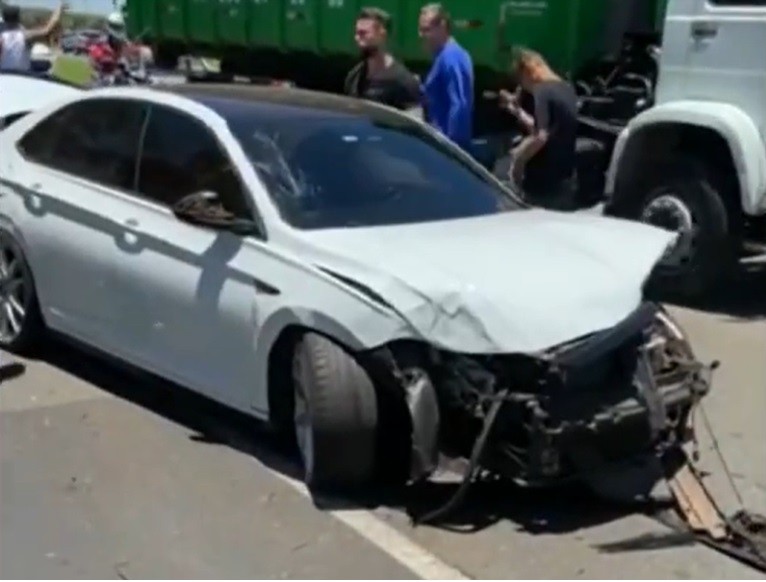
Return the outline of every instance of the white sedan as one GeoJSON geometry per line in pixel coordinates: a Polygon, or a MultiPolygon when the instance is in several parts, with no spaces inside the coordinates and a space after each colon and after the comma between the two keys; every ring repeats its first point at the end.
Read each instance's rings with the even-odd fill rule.
{"type": "Polygon", "coordinates": [[[707,390],[683,334],[661,309],[643,301],[642,286],[673,236],[638,223],[527,208],[480,166],[420,122],[385,107],[345,98],[290,89],[227,85],[195,85],[84,91],[12,75],[0,75],[0,182],[0,348],[31,350],[50,329],[254,416],[295,430],[309,486],[361,486],[380,476],[419,480],[434,471],[438,454],[471,458],[471,465],[533,483],[572,477],[652,450],[679,435],[692,402],[707,390]]]}

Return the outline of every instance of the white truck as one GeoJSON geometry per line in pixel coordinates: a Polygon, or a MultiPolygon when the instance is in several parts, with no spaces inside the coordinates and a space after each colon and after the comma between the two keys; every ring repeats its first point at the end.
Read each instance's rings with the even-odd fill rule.
{"type": "Polygon", "coordinates": [[[616,140],[606,176],[606,213],[651,223],[678,231],[678,240],[656,271],[653,282],[665,289],[686,295],[696,295],[722,279],[736,259],[753,261],[766,258],[766,156],[766,0],[669,0],[659,59],[659,73],[654,93],[654,105],[630,119],[616,140]]]}

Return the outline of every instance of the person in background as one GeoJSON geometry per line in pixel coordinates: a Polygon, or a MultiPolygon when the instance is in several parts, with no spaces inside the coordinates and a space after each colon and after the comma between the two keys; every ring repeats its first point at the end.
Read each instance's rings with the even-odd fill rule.
{"type": "Polygon", "coordinates": [[[450,16],[441,4],[428,4],[421,9],[419,20],[419,34],[427,49],[433,56],[433,62],[424,82],[424,107],[426,121],[466,151],[470,151],[472,132],[474,101],[474,84],[472,59],[466,50],[458,44],[451,34],[450,16]]]}
{"type": "Polygon", "coordinates": [[[361,10],[355,23],[355,40],[360,52],[361,60],[349,73],[344,83],[344,94],[381,103],[404,111],[418,105],[420,100],[420,90],[419,83],[413,74],[401,63],[395,59],[387,49],[387,41],[391,28],[391,17],[383,10],[373,7],[368,7],[361,10]]]}
{"type": "Polygon", "coordinates": [[[113,12],[107,18],[105,30],[105,40],[94,43],[88,48],[88,55],[95,74],[102,80],[118,73],[120,64],[125,58],[127,39],[123,17],[120,12],[113,12]]]}
{"type": "Polygon", "coordinates": [[[509,177],[519,187],[531,203],[553,209],[568,210],[574,208],[576,193],[575,163],[576,159],[576,137],[578,124],[577,97],[573,87],[554,72],[540,54],[528,49],[517,49],[511,69],[519,84],[516,94],[500,91],[500,105],[517,119],[526,137],[512,150],[509,177]]]}
{"type": "Polygon", "coordinates": [[[60,24],[63,15],[67,7],[65,3],[61,3],[53,12],[45,25],[37,28],[27,30],[21,24],[21,12],[19,7],[14,5],[5,5],[2,10],[2,17],[4,24],[3,30],[0,34],[0,71],[13,71],[30,72],[32,67],[31,48],[36,43],[46,41],[60,24]]]}

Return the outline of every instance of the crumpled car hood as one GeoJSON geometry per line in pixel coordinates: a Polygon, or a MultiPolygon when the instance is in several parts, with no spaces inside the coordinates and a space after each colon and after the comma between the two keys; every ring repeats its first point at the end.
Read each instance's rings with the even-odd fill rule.
{"type": "Polygon", "coordinates": [[[385,227],[337,229],[305,233],[304,257],[320,267],[369,288],[394,307],[413,334],[445,350],[467,353],[534,353],[615,325],[629,315],[641,303],[643,283],[675,235],[663,230],[632,222],[589,215],[556,213],[540,210],[526,210],[470,219],[385,227]]]}

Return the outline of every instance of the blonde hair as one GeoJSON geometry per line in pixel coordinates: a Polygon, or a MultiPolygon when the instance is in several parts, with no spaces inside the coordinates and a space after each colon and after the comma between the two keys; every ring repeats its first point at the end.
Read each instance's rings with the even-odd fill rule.
{"type": "Polygon", "coordinates": [[[517,75],[523,71],[530,73],[537,78],[535,80],[543,81],[550,80],[561,80],[560,76],[551,68],[543,56],[538,52],[525,47],[516,47],[513,52],[511,69],[513,74],[517,75]]]}
{"type": "Polygon", "coordinates": [[[423,6],[420,11],[420,15],[428,14],[432,16],[436,21],[445,25],[449,31],[451,28],[451,15],[441,3],[430,3],[423,6]]]}

